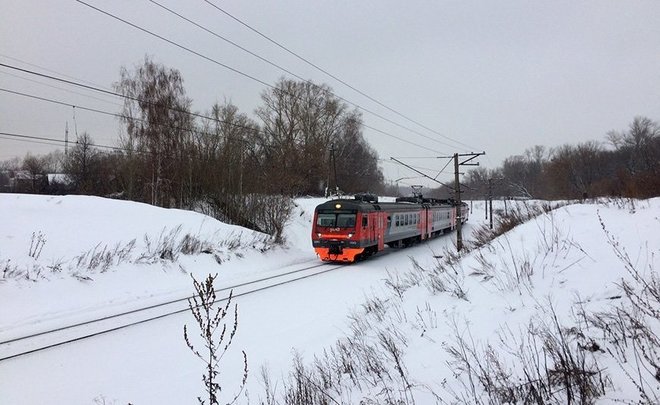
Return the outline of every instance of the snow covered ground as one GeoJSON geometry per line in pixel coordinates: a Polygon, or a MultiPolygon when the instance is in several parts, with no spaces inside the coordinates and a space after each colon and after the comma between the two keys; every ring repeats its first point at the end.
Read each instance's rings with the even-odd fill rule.
{"type": "MultiPolygon", "coordinates": [[[[610,201],[568,205],[528,221],[481,248],[452,259],[455,233],[404,250],[394,250],[322,275],[235,299],[239,309],[238,331],[221,368],[222,399],[231,400],[242,376],[241,349],[248,353],[249,381],[238,403],[258,403],[267,399],[261,369],[267,367],[275,397],[281,398],[290,382],[289,373],[296,353],[306,367],[350,342],[354,347],[391,347],[376,358],[385,369],[381,380],[361,379],[358,390],[347,372],[337,376],[325,391],[338,403],[357,403],[366,397],[380,404],[393,399],[422,404],[488,401],[488,394],[479,381],[479,368],[491,370],[498,363],[503,372],[493,386],[503,388],[507,373],[512,382],[526,370],[524,360],[532,347],[548,343],[547,331],[562,330],[569,346],[593,347],[584,360],[601,372],[605,393],[598,401],[639,400],[637,384],[658,396],[656,373],[633,348],[621,349],[611,343],[615,333],[599,329],[585,316],[628,306],[620,281],[631,279],[636,270],[648,280],[656,275],[660,253],[660,198],[646,201],[610,201]]],[[[217,288],[276,273],[280,268],[316,262],[309,238],[313,209],[322,199],[300,199],[285,233],[287,245],[271,246],[261,234],[222,223],[194,212],[163,209],[136,203],[81,196],[0,195],[0,341],[192,294],[191,273],[198,279],[218,272],[217,288]]],[[[29,355],[0,362],[0,404],[153,404],[195,403],[205,393],[201,378],[205,367],[187,348],[181,332],[184,324],[194,331],[194,321],[189,313],[185,313],[29,355]]],[[[484,202],[476,202],[464,233],[468,242],[484,220],[484,202]]],[[[648,320],[658,334],[657,318],[648,320]]],[[[353,358],[351,365],[361,368],[360,358],[353,358]]]]}

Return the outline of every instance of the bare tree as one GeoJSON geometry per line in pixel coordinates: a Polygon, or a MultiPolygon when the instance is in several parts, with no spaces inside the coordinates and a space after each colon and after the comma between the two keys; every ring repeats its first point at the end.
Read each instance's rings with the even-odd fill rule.
{"type": "MultiPolygon", "coordinates": [[[[339,152],[335,154],[337,168],[349,166],[369,175],[369,180],[383,181],[376,163],[377,157],[361,136],[361,119],[358,113],[349,111],[347,105],[334,96],[328,86],[296,81],[281,79],[274,89],[262,93],[262,106],[255,111],[263,124],[262,144],[265,145],[264,152],[265,169],[268,170],[270,191],[289,194],[321,194],[327,182],[332,147],[339,152]]],[[[356,177],[362,175],[352,170],[349,175],[356,177]]]]}
{"type": "Polygon", "coordinates": [[[116,90],[125,96],[122,121],[126,124],[126,133],[122,140],[123,147],[135,151],[149,173],[144,177],[139,169],[132,174],[141,177],[140,182],[144,188],[143,198],[152,204],[163,206],[182,206],[189,190],[191,160],[189,148],[193,124],[189,109],[191,102],[186,96],[182,77],[179,71],[167,68],[152,61],[149,57],[145,57],[145,61],[131,72],[123,67],[120,72],[121,78],[115,85],[116,90]]]}
{"type": "Polygon", "coordinates": [[[94,184],[99,181],[98,176],[98,152],[93,146],[93,139],[87,132],[83,132],[77,139],[76,143],[64,159],[63,166],[64,171],[69,177],[77,191],[84,194],[89,194],[94,193],[94,184]]]}
{"type": "Polygon", "coordinates": [[[47,184],[45,169],[45,165],[43,159],[40,157],[29,154],[27,154],[23,160],[22,169],[28,172],[30,177],[30,183],[28,191],[34,193],[38,193],[42,192],[47,184]]]}

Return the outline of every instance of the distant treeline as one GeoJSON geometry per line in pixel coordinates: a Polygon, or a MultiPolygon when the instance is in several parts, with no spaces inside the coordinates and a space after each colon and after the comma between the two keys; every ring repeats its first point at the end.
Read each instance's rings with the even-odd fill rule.
{"type": "Polygon", "coordinates": [[[125,97],[120,119],[123,125],[119,146],[115,149],[99,148],[91,134],[82,133],[65,156],[36,157],[28,155],[20,165],[5,162],[4,189],[9,189],[10,168],[21,168],[29,173],[11,179],[12,190],[26,192],[64,192],[108,196],[149,203],[157,206],[186,208],[214,200],[223,205],[241,195],[323,195],[327,188],[335,189],[339,178],[341,189],[346,192],[383,189],[383,175],[378,166],[378,155],[363,138],[361,114],[336,97],[328,86],[302,81],[281,80],[261,94],[262,104],[255,111],[258,122],[250,118],[231,103],[215,104],[204,114],[191,111],[191,101],[186,95],[181,73],[146,59],[132,70],[122,68],[114,90],[125,97]],[[49,171],[67,174],[65,182],[47,182],[45,174],[49,171]]]}
{"type": "MultiPolygon", "coordinates": [[[[332,93],[327,85],[282,79],[261,94],[262,104],[254,110],[258,121],[250,118],[231,103],[216,104],[203,113],[191,111],[191,101],[186,95],[181,73],[146,59],[132,70],[122,68],[114,90],[125,97],[121,113],[122,133],[118,147],[106,148],[96,145],[92,135],[83,132],[66,154],[58,153],[42,156],[27,155],[24,159],[0,163],[0,191],[40,193],[74,193],[107,196],[143,202],[165,207],[189,208],[210,207],[219,212],[233,211],[238,201],[246,201],[245,206],[253,204],[255,195],[274,196],[322,195],[338,186],[346,193],[365,191],[394,194],[399,192],[397,187],[385,184],[376,153],[362,136],[362,116],[332,93]]],[[[627,130],[607,133],[604,142],[589,142],[550,149],[537,145],[521,155],[507,158],[500,168],[468,170],[463,182],[464,198],[480,199],[489,194],[497,198],[569,199],[602,196],[645,197],[660,196],[660,125],[648,118],[636,116],[627,130]]],[[[445,196],[453,193],[448,189],[438,189],[432,194],[445,196]]],[[[240,218],[243,213],[225,215],[240,218]]]]}
{"type": "Polygon", "coordinates": [[[635,117],[627,130],[606,133],[605,142],[591,141],[575,145],[567,145],[550,149],[539,146],[526,150],[524,154],[507,158],[501,167],[491,170],[480,168],[468,171],[464,182],[466,198],[483,198],[489,194],[496,198],[577,199],[604,196],[614,196],[638,198],[646,198],[660,196],[660,125],[647,117],[635,117]]]}

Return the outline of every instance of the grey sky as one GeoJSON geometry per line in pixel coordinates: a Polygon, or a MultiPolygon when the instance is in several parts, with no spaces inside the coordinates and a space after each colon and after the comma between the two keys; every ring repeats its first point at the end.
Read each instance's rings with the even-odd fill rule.
{"type": "MultiPolygon", "coordinates": [[[[457,152],[486,150],[482,165],[493,168],[505,158],[538,144],[550,147],[590,140],[601,141],[608,130],[625,128],[636,114],[660,120],[660,1],[418,1],[321,1],[299,0],[276,1],[212,0],[219,6],[382,103],[462,144],[458,144],[406,121],[282,51],[200,0],[158,2],[306,78],[329,84],[338,95],[438,141],[411,133],[364,112],[364,120],[367,125],[423,146],[417,147],[365,128],[365,136],[384,161],[382,165],[389,179],[414,176],[410,171],[387,162],[390,156],[435,156],[457,152]]],[[[120,65],[132,67],[149,54],[156,61],[181,71],[195,110],[204,112],[216,101],[230,100],[251,117],[265,86],[174,47],[90,9],[73,0],[0,0],[0,62],[42,72],[46,69],[107,88],[118,79],[120,65]]],[[[146,0],[87,0],[91,4],[198,51],[207,56],[272,84],[285,74],[177,18],[146,0]]],[[[76,138],[72,109],[0,92],[0,132],[64,139],[65,121],[69,123],[70,139],[76,138]]],[[[87,107],[118,112],[118,99],[0,68],[0,88],[52,98],[87,107]]],[[[75,124],[79,133],[87,130],[98,144],[115,144],[119,128],[116,119],[77,109],[75,124]]],[[[56,147],[0,138],[0,160],[31,153],[44,153],[56,147]]],[[[440,170],[445,161],[404,159],[410,164],[440,170]]]]}

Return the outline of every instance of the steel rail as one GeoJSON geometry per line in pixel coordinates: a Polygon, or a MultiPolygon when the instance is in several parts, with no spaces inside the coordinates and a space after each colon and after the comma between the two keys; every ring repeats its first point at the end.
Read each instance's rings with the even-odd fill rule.
{"type": "MultiPolygon", "coordinates": [[[[246,291],[233,295],[234,298],[243,296],[290,283],[339,269],[345,266],[344,264],[321,263],[313,266],[307,267],[233,285],[216,289],[216,292],[222,292],[263,282],[313,269],[320,267],[333,266],[321,271],[315,272],[291,279],[271,284],[252,290],[246,291]]],[[[132,310],[66,326],[36,333],[0,342],[0,347],[13,343],[24,341],[37,337],[77,328],[83,326],[99,323],[110,319],[123,317],[129,315],[189,300],[192,296],[181,298],[132,310]]],[[[118,326],[55,343],[46,345],[33,349],[13,354],[8,356],[0,357],[0,362],[34,353],[108,333],[160,319],[190,310],[187,305],[185,308],[146,318],[141,320],[118,326]]],[[[228,297],[217,300],[220,302],[226,301],[228,297]]]]}

